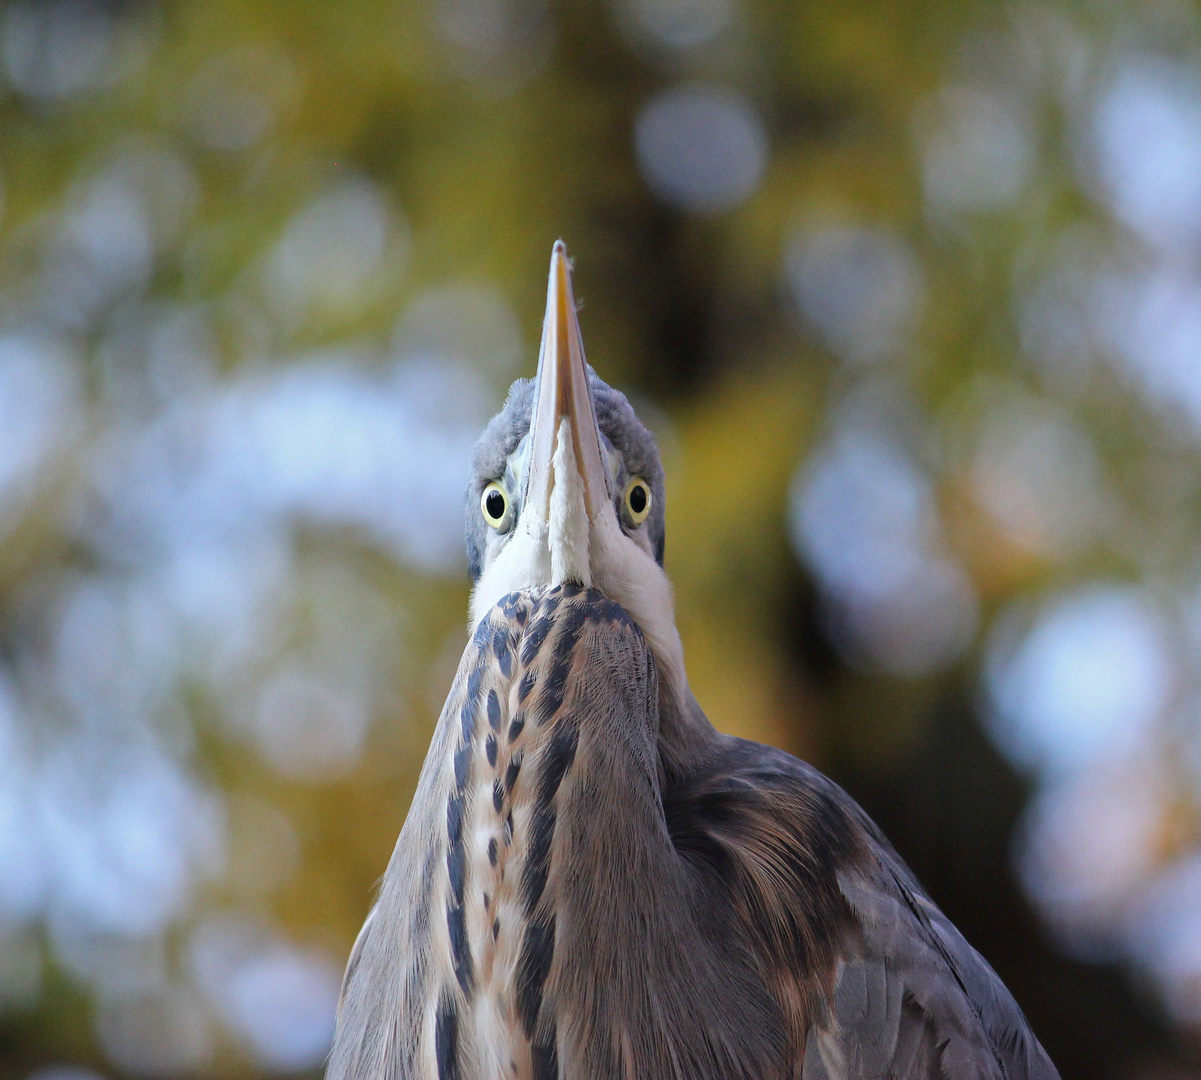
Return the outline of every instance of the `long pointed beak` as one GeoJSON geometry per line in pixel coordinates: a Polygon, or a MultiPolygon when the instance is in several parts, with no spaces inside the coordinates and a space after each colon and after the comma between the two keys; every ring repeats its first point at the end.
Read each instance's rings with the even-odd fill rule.
{"type": "Polygon", "coordinates": [[[525,507],[535,509],[545,522],[549,520],[551,494],[556,481],[555,466],[556,447],[564,421],[569,421],[574,463],[582,485],[585,508],[590,522],[609,504],[608,478],[601,446],[601,437],[591,396],[581,334],[572,290],[571,271],[564,242],[556,241],[551,257],[546,310],[535,386],[529,471],[525,507]]]}

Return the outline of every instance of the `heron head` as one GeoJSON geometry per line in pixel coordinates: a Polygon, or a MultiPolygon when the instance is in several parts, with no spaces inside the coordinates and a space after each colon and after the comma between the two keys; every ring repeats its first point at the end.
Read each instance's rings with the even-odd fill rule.
{"type": "Polygon", "coordinates": [[[670,588],[662,567],[665,535],[663,471],[655,442],[623,395],[602,382],[586,365],[565,246],[559,240],[552,252],[546,311],[536,378],[515,382],[503,409],[490,423],[476,446],[467,498],[467,547],[474,588],[471,610],[474,625],[508,592],[574,582],[597,589],[622,604],[647,636],[660,661],[672,667],[679,649],[670,588]]]}

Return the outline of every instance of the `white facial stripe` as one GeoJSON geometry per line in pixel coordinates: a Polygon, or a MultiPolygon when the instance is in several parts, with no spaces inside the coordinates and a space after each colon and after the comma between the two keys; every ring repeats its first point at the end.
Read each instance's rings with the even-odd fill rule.
{"type": "Polygon", "coordinates": [[[511,535],[492,562],[483,570],[472,593],[470,616],[473,629],[501,598],[512,592],[544,586],[549,582],[551,571],[547,536],[548,526],[537,513],[529,512],[520,515],[511,535]]]}

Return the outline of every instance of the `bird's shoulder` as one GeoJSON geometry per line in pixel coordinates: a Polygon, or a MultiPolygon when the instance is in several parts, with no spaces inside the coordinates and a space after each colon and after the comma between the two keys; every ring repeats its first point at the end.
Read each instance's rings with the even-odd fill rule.
{"type": "Polygon", "coordinates": [[[664,777],[663,797],[666,820],[677,849],[701,880],[698,888],[728,904],[781,1006],[784,1021],[802,1055],[804,1080],[907,1077],[1042,1079],[1058,1076],[1011,995],[990,967],[939,910],[870,818],[838,785],[810,765],[776,749],[722,735],[701,764],[681,775],[664,777]]]}

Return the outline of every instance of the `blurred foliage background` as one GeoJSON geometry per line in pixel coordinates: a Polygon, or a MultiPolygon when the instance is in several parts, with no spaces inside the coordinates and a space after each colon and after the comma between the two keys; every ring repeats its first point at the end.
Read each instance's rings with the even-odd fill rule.
{"type": "Polygon", "coordinates": [[[574,253],[590,362],[631,397],[661,440],[669,475],[668,558],[694,690],[718,726],[807,756],[863,801],[947,912],[1007,981],[1065,1076],[1173,1080],[1201,1075],[1201,18],[1195,3],[1153,0],[352,0],[123,3],[23,0],[0,4],[0,1076],[43,1080],[320,1075],[344,960],[384,867],[466,634],[461,495],[471,443],[515,376],[533,373],[550,244],[562,235],[574,253]]]}

